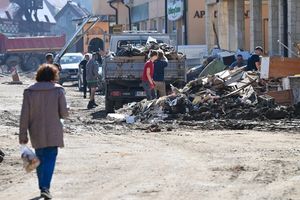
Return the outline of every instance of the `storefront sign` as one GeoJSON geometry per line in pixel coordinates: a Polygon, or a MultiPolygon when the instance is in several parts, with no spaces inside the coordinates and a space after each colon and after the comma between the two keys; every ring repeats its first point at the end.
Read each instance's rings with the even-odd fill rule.
{"type": "MultiPolygon", "coordinates": [[[[206,14],[205,10],[196,10],[194,16],[194,18],[198,18],[199,19],[204,18],[205,14],[206,14]]],[[[248,10],[246,10],[244,14],[245,18],[249,18],[250,16],[250,11],[248,10]]],[[[218,16],[218,11],[214,11],[214,17],[217,18],[218,16]]]]}
{"type": "Polygon", "coordinates": [[[183,4],[183,0],[168,0],[168,4],[167,9],[168,19],[171,21],[175,21],[179,19],[183,16],[183,11],[184,7],[183,4]]]}
{"type": "Polygon", "coordinates": [[[201,10],[200,12],[200,10],[196,10],[194,17],[195,18],[204,18],[205,14],[205,10],[201,10]]]}

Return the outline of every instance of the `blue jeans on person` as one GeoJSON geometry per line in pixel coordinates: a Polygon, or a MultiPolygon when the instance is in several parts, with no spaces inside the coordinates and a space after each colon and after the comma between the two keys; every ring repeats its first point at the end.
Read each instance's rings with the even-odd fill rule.
{"type": "Polygon", "coordinates": [[[37,168],[37,174],[38,178],[39,188],[41,191],[50,189],[50,185],[51,181],[55,166],[58,149],[57,147],[47,147],[45,148],[35,149],[36,155],[39,159],[40,160],[40,164],[37,168]]]}
{"type": "Polygon", "coordinates": [[[143,80],[142,85],[146,93],[147,99],[148,100],[152,100],[156,98],[155,92],[154,88],[152,89],[151,90],[150,83],[147,81],[148,82],[144,81],[143,80]]]}

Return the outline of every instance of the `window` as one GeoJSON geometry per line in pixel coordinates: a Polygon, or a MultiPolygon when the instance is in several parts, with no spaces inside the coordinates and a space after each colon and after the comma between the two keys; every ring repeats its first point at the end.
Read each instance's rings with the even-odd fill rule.
{"type": "Polygon", "coordinates": [[[150,29],[153,30],[157,30],[157,21],[154,19],[152,19],[150,23],[152,23],[150,25],[150,29]]]}
{"type": "Polygon", "coordinates": [[[140,30],[148,30],[147,25],[147,21],[142,21],[144,22],[140,22],[140,30]]]}

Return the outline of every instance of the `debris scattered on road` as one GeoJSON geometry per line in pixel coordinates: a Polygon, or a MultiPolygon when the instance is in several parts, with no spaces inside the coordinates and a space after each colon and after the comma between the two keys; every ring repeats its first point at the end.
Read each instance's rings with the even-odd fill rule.
{"type": "Polygon", "coordinates": [[[0,163],[4,160],[4,156],[5,156],[4,152],[0,149],[0,163]]]}
{"type": "Polygon", "coordinates": [[[299,117],[299,104],[292,106],[283,106],[276,104],[275,99],[268,95],[264,94],[261,90],[267,90],[268,85],[260,82],[259,74],[255,72],[245,72],[243,67],[232,71],[228,70],[222,71],[213,75],[209,75],[191,81],[181,89],[176,88],[171,85],[172,90],[172,94],[150,101],[144,100],[137,103],[129,104],[116,112],[135,117],[136,121],[142,121],[157,122],[167,120],[181,119],[186,120],[201,120],[224,119],[247,120],[271,120],[296,118],[299,117]]]}

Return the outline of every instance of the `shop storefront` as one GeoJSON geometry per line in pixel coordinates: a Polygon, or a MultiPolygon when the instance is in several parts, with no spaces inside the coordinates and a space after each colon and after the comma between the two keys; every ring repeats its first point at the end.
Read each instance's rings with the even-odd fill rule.
{"type": "Polygon", "coordinates": [[[178,44],[185,44],[192,45],[205,44],[205,0],[167,0],[167,7],[168,29],[168,33],[173,36],[176,35],[178,44]]]}

